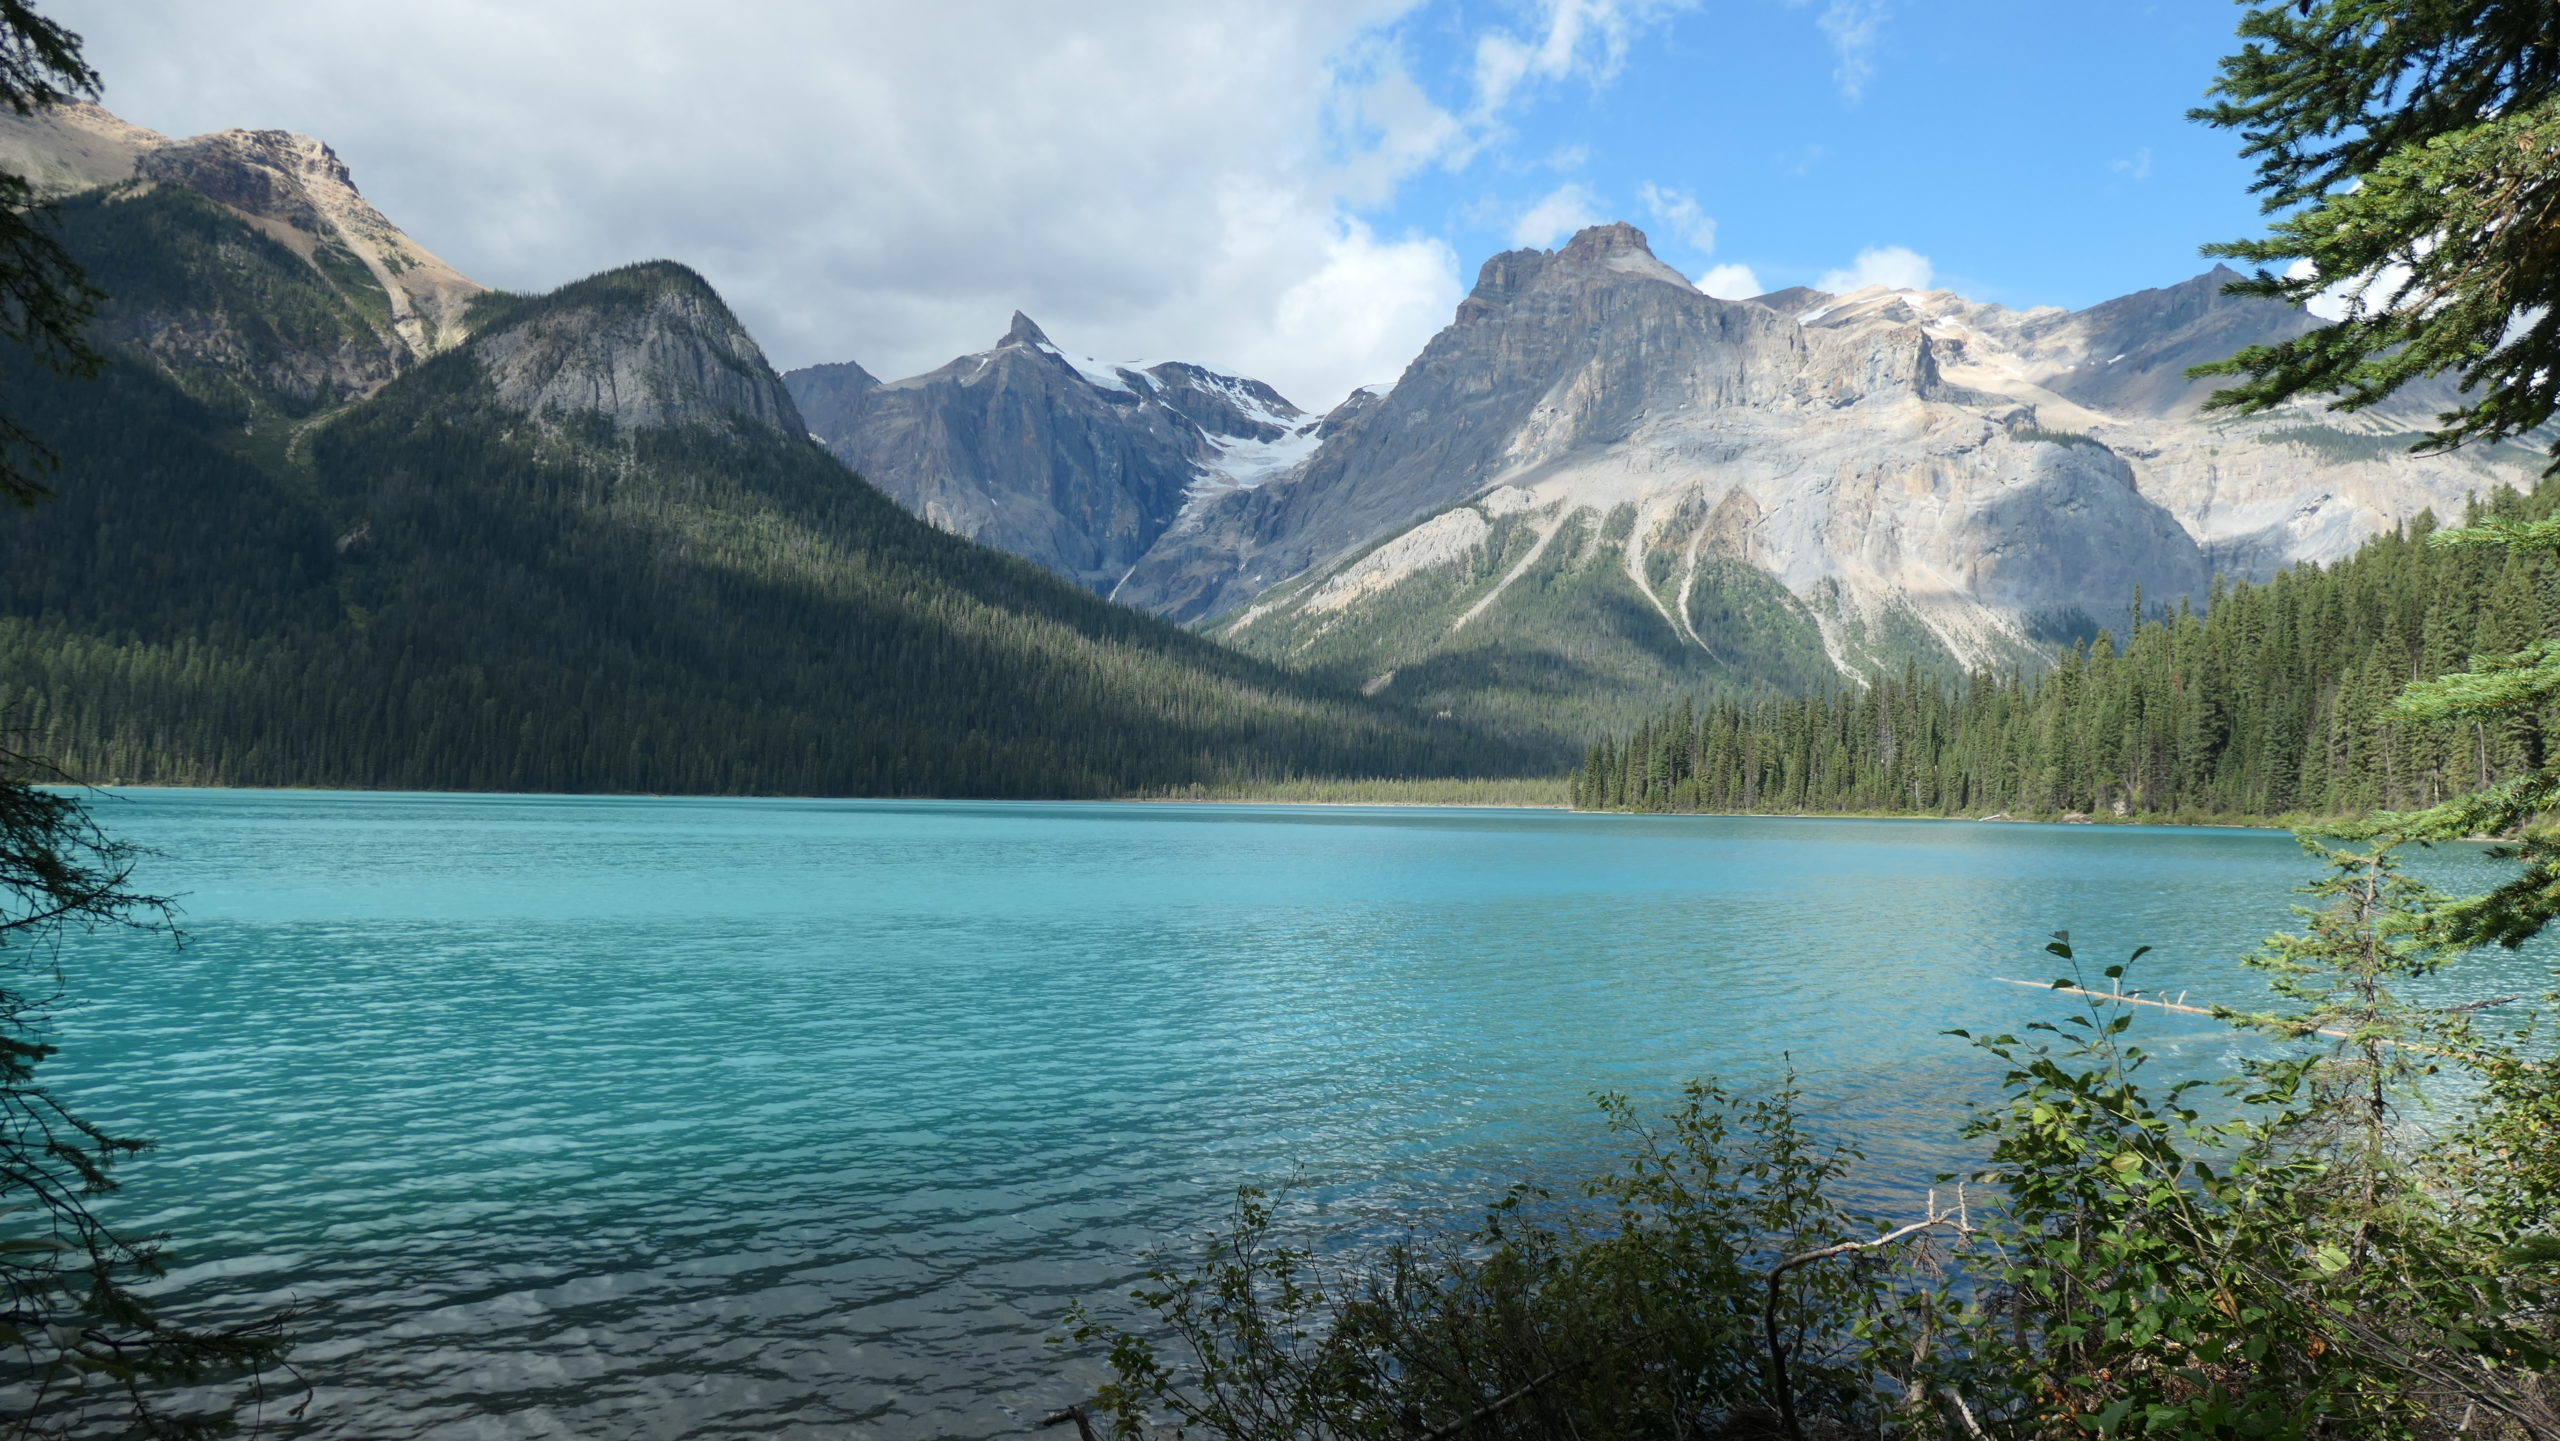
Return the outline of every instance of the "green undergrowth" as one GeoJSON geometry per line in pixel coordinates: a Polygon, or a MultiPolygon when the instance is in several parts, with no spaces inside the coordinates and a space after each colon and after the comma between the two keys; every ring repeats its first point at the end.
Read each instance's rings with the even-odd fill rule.
{"type": "Polygon", "coordinates": [[[1246,1188],[1227,1223],[1192,1245],[1160,1252],[1135,1291],[1136,1325],[1076,1306],[1063,1339],[1104,1352],[1112,1378],[1074,1418],[1124,1441],[1156,1436],[1248,1441],[1571,1437],[1579,1441],[2061,1441],[2061,1437],[2252,1441],[2520,1441],[2559,1434],[2560,1159],[2544,1144],[2560,1080],[2549,1029],[2493,1032],[2468,1008],[2427,1009],[2395,992],[2456,958],[2424,928],[2444,900],[2399,874],[2389,852],[2310,845],[2328,864],[2298,934],[2276,936],[2248,963],[2269,978],[2269,1010],[2222,1018],[2273,1043],[2218,1083],[2155,1075],[2132,1008],[2111,1004],[2142,957],[2086,975],[2064,933],[2046,947],[2062,976],[2053,1019],[2012,1034],[1949,1033],[2000,1068],[1958,1129],[1975,1162],[1963,1173],[1904,1177],[1907,1200],[1876,1214],[1843,1196],[1867,1158],[1839,1125],[1809,1112],[1792,1082],[1762,1093],[1698,1081],[1666,1115],[1599,1097],[1615,1164],[1576,1187],[1516,1187],[1471,1221],[1419,1221],[1403,1240],[1379,1245],[1335,1233],[1364,1222],[1246,1188]]]}

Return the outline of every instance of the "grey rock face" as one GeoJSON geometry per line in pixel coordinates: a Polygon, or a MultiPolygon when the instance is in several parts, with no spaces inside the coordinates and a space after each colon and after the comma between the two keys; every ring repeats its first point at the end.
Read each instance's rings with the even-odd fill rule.
{"type": "Polygon", "coordinates": [[[1760,307],[1713,300],[1651,256],[1634,226],[1587,229],[1561,252],[1513,251],[1489,259],[1452,325],[1433,338],[1389,393],[1339,419],[1300,476],[1219,508],[1197,531],[1143,560],[1120,595],[1127,602],[1188,620],[1217,614],[1331,555],[1444,510],[1569,434],[1577,445],[1608,445],[1627,438],[1657,388],[1689,387],[1741,400],[1753,379],[1742,358],[1758,347],[1792,345],[1789,325],[1760,307]]]}
{"type": "Polygon", "coordinates": [[[857,363],[842,362],[818,365],[791,372],[784,377],[805,418],[840,418],[858,410],[868,393],[878,388],[881,382],[857,363]]]}
{"type": "Polygon", "coordinates": [[[0,164],[29,176],[48,193],[59,195],[106,187],[184,187],[219,205],[308,263],[311,283],[350,319],[343,335],[279,346],[276,327],[216,307],[157,310],[118,306],[99,339],[148,351],[174,370],[198,368],[254,377],[264,389],[299,408],[368,394],[418,361],[461,342],[471,300],[485,289],[419,245],[362,199],[346,166],[327,145],[308,136],[278,130],[229,130],[178,141],[127,123],[95,105],[71,102],[19,117],[0,110],[0,164]]]}
{"type": "Polygon", "coordinates": [[[649,262],[604,273],[555,292],[522,317],[500,323],[468,344],[504,404],[543,421],[579,414],[604,416],[622,430],[745,421],[800,435],[805,428],[795,402],[742,325],[699,275],[671,262],[649,262]]]}
{"type": "Polygon", "coordinates": [[[2315,328],[2317,321],[2297,309],[2264,299],[2223,295],[2223,285],[2240,278],[2237,272],[2222,265],[2175,286],[2137,292],[2076,312],[2021,324],[2016,345],[2023,355],[2058,358],[2064,367],[2047,381],[2048,389],[2089,409],[2129,416],[2193,416],[2224,380],[2187,378],[2188,367],[2223,360],[2245,346],[2286,340],[2315,328]]]}
{"type": "Polygon", "coordinates": [[[230,208],[316,234],[325,223],[311,192],[318,185],[354,191],[350,171],[329,147],[310,138],[278,130],[239,130],[206,136],[145,151],[137,157],[136,172],[142,179],[185,185],[230,208]]]}
{"type": "Polygon", "coordinates": [[[1099,592],[1109,594],[1141,556],[1206,497],[1256,486],[1315,447],[1314,422],[1266,384],[1182,362],[1126,367],[1069,358],[1026,316],[1016,313],[1007,334],[990,350],[960,358],[928,374],[882,384],[854,365],[813,366],[785,376],[817,439],[877,486],[935,525],[1034,560],[1099,592]]]}
{"type": "Polygon", "coordinates": [[[1936,291],[1782,292],[1743,303],[1707,298],[1649,256],[1640,233],[1624,225],[1586,229],[1559,252],[1513,251],[1487,261],[1475,288],[1389,394],[1332,427],[1314,458],[1278,483],[1206,505],[1137,564],[1120,597],[1255,645],[1330,655],[1375,612],[1380,676],[1461,644],[1470,622],[1555,567],[1549,541],[1613,549],[1635,594],[1681,642],[1719,652],[1690,603],[1720,555],[1776,578],[1818,622],[1835,665],[1852,672],[1914,654],[1975,666],[2036,655],[2055,630],[2122,615],[2137,587],[2150,602],[2203,596],[2215,568],[2253,575],[2295,559],[2333,559],[2381,527],[2528,473],[2496,456],[2411,460],[2383,441],[2406,417],[2297,414],[2239,423],[2199,412],[2214,385],[2185,378],[2186,366],[2298,333],[2313,322],[2287,307],[2221,295],[2223,272],[2079,311],[2011,311],[1936,291]]]}

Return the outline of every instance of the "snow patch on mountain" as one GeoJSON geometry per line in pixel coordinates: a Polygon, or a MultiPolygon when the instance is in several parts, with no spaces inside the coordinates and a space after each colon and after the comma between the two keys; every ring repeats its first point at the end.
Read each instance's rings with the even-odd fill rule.
{"type": "Polygon", "coordinates": [[[1318,421],[1311,420],[1275,439],[1256,439],[1203,434],[1214,453],[1200,463],[1200,476],[1191,493],[1195,502],[1236,490],[1252,490],[1297,466],[1313,455],[1321,443],[1318,421]]]}

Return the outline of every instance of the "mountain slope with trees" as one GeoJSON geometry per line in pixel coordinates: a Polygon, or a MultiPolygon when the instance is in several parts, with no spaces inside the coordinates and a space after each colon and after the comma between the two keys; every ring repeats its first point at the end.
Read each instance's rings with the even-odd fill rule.
{"type": "MultiPolygon", "coordinates": [[[[2560,730],[2560,709],[2541,702],[2456,728],[2399,724],[2384,712],[2406,684],[2461,671],[2473,655],[2505,655],[2560,630],[2560,565],[2550,553],[2429,545],[2430,516],[2330,567],[2305,566],[2216,594],[2209,610],[2146,618],[2120,648],[2112,633],[2064,651],[2045,675],[1977,674],[1957,684],[1912,671],[1862,688],[1755,704],[1681,702],[1592,746],[1573,784],[1576,803],[1590,808],[1735,812],[1893,812],[1940,815],[2096,815],[2212,819],[2326,816],[2426,806],[2542,767],[2560,730]]],[[[2501,491],[2480,519],[2535,519],[2560,511],[2560,482],[2523,496],[2501,491]]]]}
{"type": "Polygon", "coordinates": [[[0,533],[0,712],[75,775],[108,781],[442,789],[1082,796],[1296,775],[1383,776],[1464,771],[1498,755],[1466,733],[1251,660],[915,520],[807,439],[787,391],[709,287],[675,264],[629,266],[540,297],[479,294],[466,343],[425,359],[365,343],[388,332],[388,307],[360,270],[334,272],[193,187],[164,183],[97,190],[62,206],[62,239],[108,293],[99,324],[111,361],[93,383],[8,367],[4,403],[64,459],[53,502],[0,533]],[[333,368],[330,357],[389,352],[395,378],[333,368]]]}

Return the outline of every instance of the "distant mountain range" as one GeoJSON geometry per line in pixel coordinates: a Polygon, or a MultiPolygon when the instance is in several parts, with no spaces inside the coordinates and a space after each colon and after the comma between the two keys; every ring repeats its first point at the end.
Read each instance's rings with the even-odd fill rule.
{"type": "Polygon", "coordinates": [[[833,366],[790,376],[829,448],[935,523],[1033,557],[1103,593],[1344,683],[1527,735],[1624,721],[1668,692],[1836,687],[1879,669],[2037,666],[2056,644],[2120,623],[2132,604],[2203,603],[2215,574],[2260,581],[2288,563],[2332,560],[2423,509],[2457,513],[2468,495],[2529,481],[2545,458],[2515,445],[2427,458],[2404,452],[2450,396],[2437,389],[2350,418],[2311,408],[2243,421],[2205,416],[2188,366],[2299,333],[2314,322],[2291,307],[2222,294],[2227,269],[2081,310],[2011,310],[1938,291],[1781,292],[1739,302],[1704,296],[1625,224],[1588,228],[1561,249],[1494,256],[1454,318],[1388,390],[1363,392],[1315,425],[1254,382],[1180,366],[1115,367],[1068,359],[1023,320],[1002,345],[915,380],[820,391],[833,366]],[[1166,375],[1256,401],[1193,418],[1166,375]],[[1256,467],[1239,477],[1222,468],[1232,437],[1251,434],[1256,467]]]}
{"type": "Polygon", "coordinates": [[[2226,270],[2078,311],[2005,309],[1934,290],[1706,297],[1623,224],[1491,258],[1453,320],[1397,379],[1312,416],[1265,384],[1203,363],[1082,359],[1021,314],[991,349],[888,383],[847,362],[776,375],[716,293],[679,265],[632,266],[538,297],[486,291],[376,212],[325,144],[274,130],[167,139],[80,104],[0,122],[0,161],[57,198],[65,236],[110,297],[96,333],[118,359],[104,383],[71,386],[0,365],[18,413],[47,418],[68,461],[59,502],[0,527],[0,701],[92,776],[313,784],[1082,795],[1269,774],[1442,774],[1570,762],[1594,731],[1654,711],[1667,695],[1822,691],[1883,671],[2029,667],[2144,604],[2203,603],[2214,580],[2335,558],[2412,514],[2532,477],[2543,457],[2514,446],[2412,458],[2405,446],[2449,398],[2439,389],[2352,417],[2305,409],[2247,421],[2207,418],[2185,367],[2312,324],[2292,308],[2222,294],[2226,270]]]}
{"type": "Polygon", "coordinates": [[[989,351],[961,357],[926,375],[884,384],[851,363],[797,370],[785,377],[818,439],[890,495],[937,526],[1030,558],[1106,595],[1193,504],[1227,491],[1253,487],[1312,455],[1327,428],[1265,384],[1183,361],[1118,366],[1066,356],[1028,317],[1016,312],[1008,333],[989,351]]]}
{"type": "MultiPolygon", "coordinates": [[[[1529,765],[1529,756],[1454,725],[1250,658],[916,519],[812,443],[798,403],[712,288],[679,264],[629,265],[537,297],[486,291],[434,256],[364,202],[337,156],[310,137],[250,130],[171,141],[79,104],[0,121],[0,160],[56,197],[61,236],[108,297],[95,332],[114,361],[98,381],[61,381],[0,355],[0,403],[33,423],[64,458],[55,500],[0,520],[0,717],[85,779],[404,788],[1074,796],[1294,775],[1442,775],[1529,765]]],[[[1192,408],[1241,449],[1273,435],[1213,409],[1224,382],[1175,367],[1147,385],[1197,390],[1192,408]]],[[[1278,398],[1237,384],[1235,414],[1278,398]]]]}

